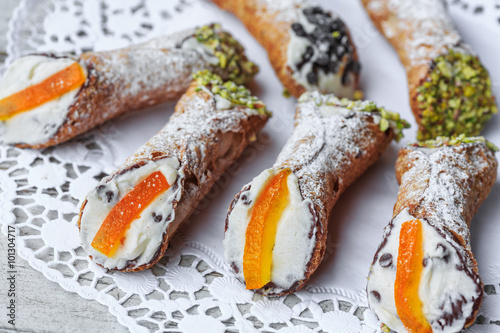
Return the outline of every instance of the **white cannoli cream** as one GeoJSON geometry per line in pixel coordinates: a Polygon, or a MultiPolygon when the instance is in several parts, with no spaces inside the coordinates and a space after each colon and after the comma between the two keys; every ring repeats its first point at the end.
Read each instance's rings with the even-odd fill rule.
{"type": "MultiPolygon", "coordinates": [[[[286,290],[291,288],[293,284],[303,279],[316,242],[314,219],[310,210],[310,201],[302,199],[297,178],[292,172],[287,179],[287,184],[289,191],[289,202],[278,222],[274,248],[272,253],[271,282],[275,284],[277,290],[286,290]]],[[[227,218],[227,228],[223,242],[225,250],[225,260],[233,267],[238,278],[244,281],[243,260],[247,228],[250,221],[252,209],[260,194],[267,184],[279,170],[267,169],[252,180],[250,189],[243,190],[227,218]]]]}
{"type": "Polygon", "coordinates": [[[219,59],[215,56],[214,52],[211,48],[204,44],[198,41],[195,36],[194,36],[187,39],[182,43],[181,48],[184,49],[189,50],[193,50],[197,52],[211,64],[214,65],[218,65],[219,63],[219,59]]]}
{"type": "MultiPolygon", "coordinates": [[[[431,325],[434,332],[459,332],[463,327],[466,320],[472,313],[475,299],[478,294],[478,286],[468,269],[463,263],[463,259],[452,243],[451,236],[445,234],[424,220],[420,220],[423,226],[424,265],[419,287],[418,295],[422,303],[422,310],[426,319],[431,325]]],[[[397,267],[400,233],[402,223],[416,219],[405,209],[398,215],[386,229],[383,243],[376,255],[369,277],[367,288],[370,307],[378,316],[381,322],[397,332],[402,333],[408,332],[399,317],[395,302],[395,283],[397,267]]]]}
{"type": "MultiPolygon", "coordinates": [[[[3,142],[10,144],[22,143],[34,145],[45,142],[53,136],[64,122],[68,113],[69,108],[74,101],[80,87],[78,87],[54,99],[40,105],[32,109],[14,115],[10,118],[0,122],[0,130],[3,142]]],[[[20,58],[10,65],[0,82],[0,100],[5,98],[41,82],[77,62],[69,58],[58,58],[42,55],[30,55],[20,58]]],[[[87,76],[87,71],[84,65],[81,67],[86,78],[87,76]]]]}
{"type": "Polygon", "coordinates": [[[87,202],[81,218],[81,238],[84,250],[91,256],[95,262],[106,268],[113,269],[134,268],[151,262],[162,244],[164,235],[168,226],[175,219],[175,213],[172,202],[180,200],[181,186],[174,186],[179,175],[179,161],[175,158],[164,158],[156,161],[150,161],[138,168],[133,168],[121,174],[116,174],[109,181],[109,177],[104,178],[100,183],[87,197],[87,202]],[[112,257],[108,257],[92,247],[92,242],[103,222],[116,204],[139,183],[155,171],[161,171],[170,186],[167,190],[154,199],[130,225],[120,246],[112,257]]]}

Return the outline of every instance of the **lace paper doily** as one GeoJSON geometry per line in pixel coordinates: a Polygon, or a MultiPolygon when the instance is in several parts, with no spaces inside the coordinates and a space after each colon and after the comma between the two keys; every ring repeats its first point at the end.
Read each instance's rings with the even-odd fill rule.
{"type": "MultiPolygon", "coordinates": [[[[93,264],[81,248],[76,221],[79,206],[87,192],[126,156],[113,121],[87,134],[60,146],[39,151],[0,146],[0,218],[3,233],[7,234],[7,225],[16,226],[18,254],[48,279],[88,300],[95,300],[107,306],[120,322],[134,332],[199,332],[201,327],[207,332],[223,332],[227,331],[301,333],[310,332],[371,333],[380,332],[378,320],[368,308],[363,285],[357,292],[347,288],[322,287],[312,284],[304,291],[280,298],[267,298],[245,290],[244,285],[235,279],[227,266],[212,247],[179,235],[172,241],[165,257],[153,269],[135,273],[109,272],[93,264]]],[[[22,54],[47,51],[79,53],[91,49],[112,49],[186,27],[219,20],[222,14],[206,3],[193,0],[156,1],[152,0],[93,1],[63,0],[22,0],[9,25],[7,64],[22,54]]],[[[477,323],[468,332],[500,332],[500,265],[489,267],[489,274],[483,276],[486,286],[486,295],[477,323]]],[[[245,155],[252,156],[261,152],[260,147],[269,144],[263,136],[245,155]]],[[[331,240],[327,255],[332,255],[338,245],[335,240],[331,240]]],[[[205,207],[218,195],[214,194],[200,206],[205,207]]],[[[222,189],[227,176],[215,188],[222,189]]]]}

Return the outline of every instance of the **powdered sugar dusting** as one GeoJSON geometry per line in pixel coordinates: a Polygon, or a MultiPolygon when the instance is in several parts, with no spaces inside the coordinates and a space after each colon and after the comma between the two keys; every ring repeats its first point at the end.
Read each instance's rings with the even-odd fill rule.
{"type": "Polygon", "coordinates": [[[453,233],[461,237],[470,250],[470,242],[469,227],[472,218],[481,202],[480,197],[485,198],[489,192],[487,182],[494,182],[494,179],[488,179],[492,173],[496,175],[497,162],[491,150],[483,143],[468,143],[453,147],[444,147],[431,149],[414,147],[406,148],[408,152],[406,159],[413,162],[412,167],[401,177],[401,188],[400,195],[405,191],[405,199],[420,203],[416,211],[421,213],[430,223],[453,233]],[[406,193],[405,188],[407,184],[416,181],[427,182],[426,186],[420,186],[424,191],[412,193],[406,193]]]}
{"type": "Polygon", "coordinates": [[[243,132],[242,126],[252,116],[261,117],[264,123],[268,115],[261,115],[255,110],[239,106],[234,108],[220,110],[216,109],[216,99],[212,96],[206,101],[207,92],[200,92],[178,103],[182,108],[182,112],[175,112],[165,126],[145,145],[139,148],[124,164],[117,172],[131,167],[144,160],[152,160],[157,155],[175,157],[184,165],[189,165],[190,170],[202,181],[212,177],[211,173],[206,174],[206,165],[211,157],[206,154],[219,144],[218,133],[237,132],[243,132]]]}
{"type": "Polygon", "coordinates": [[[331,95],[322,95],[316,92],[303,95],[297,109],[295,125],[295,129],[278,157],[274,167],[279,168],[289,167],[297,175],[302,193],[305,199],[310,198],[319,209],[321,221],[328,217],[331,209],[341,192],[346,188],[374,162],[390,141],[391,137],[387,137],[374,122],[373,114],[355,109],[351,110],[341,106],[337,106],[338,112],[330,115],[324,115],[319,107],[336,99],[331,95]]]}
{"type": "Polygon", "coordinates": [[[132,46],[122,49],[103,52],[89,52],[82,54],[78,62],[88,69],[88,79],[76,96],[62,124],[53,124],[59,130],[47,141],[41,142],[34,147],[38,148],[49,146],[65,141],[123,113],[144,108],[151,105],[156,105],[180,97],[182,93],[186,91],[192,80],[192,74],[203,69],[212,69],[219,74],[223,70],[214,64],[212,55],[201,53],[194,49],[186,49],[179,46],[181,41],[194,35],[196,29],[190,29],[170,36],[162,36],[140,45],[132,46]]]}
{"type": "MultiPolygon", "coordinates": [[[[116,177],[116,181],[124,179],[124,175],[139,174],[143,176],[159,169],[163,173],[162,167],[164,161],[174,161],[170,166],[176,170],[167,174],[174,173],[172,184],[169,182],[175,195],[174,200],[170,202],[172,209],[162,215],[170,219],[164,223],[164,232],[161,236],[158,249],[154,249],[155,257],[147,256],[148,262],[138,261],[120,262],[120,269],[131,270],[144,269],[155,263],[163,254],[170,238],[175,231],[188,217],[199,202],[208,192],[214,183],[241,153],[255,135],[264,125],[268,118],[267,114],[260,114],[255,110],[240,106],[224,110],[218,109],[214,96],[202,90],[196,91],[197,83],[193,84],[178,103],[175,112],[164,127],[147,143],[141,147],[125,161],[123,165],[111,175],[103,179],[98,189],[116,177]]],[[[82,206],[82,217],[86,206],[91,202],[93,191],[82,206]]],[[[135,186],[137,179],[125,182],[127,186],[135,186]]],[[[133,243],[128,247],[134,249],[137,244],[133,243]]]]}
{"type": "Polygon", "coordinates": [[[315,5],[315,3],[311,1],[305,0],[257,0],[257,3],[259,3],[258,10],[262,15],[262,11],[266,12],[272,15],[276,15],[275,19],[281,21],[292,22],[299,21],[300,13],[303,8],[309,7],[315,5]]]}
{"type": "MultiPolygon", "coordinates": [[[[388,39],[396,39],[404,50],[405,62],[416,65],[425,63],[434,58],[446,52],[446,50],[456,48],[462,41],[447,10],[445,0],[421,0],[417,1],[407,0],[365,0],[367,9],[377,14],[382,15],[382,13],[389,12],[391,18],[381,21],[382,30],[388,39]]],[[[470,53],[472,52],[468,46],[460,45],[462,52],[470,53]]]]}

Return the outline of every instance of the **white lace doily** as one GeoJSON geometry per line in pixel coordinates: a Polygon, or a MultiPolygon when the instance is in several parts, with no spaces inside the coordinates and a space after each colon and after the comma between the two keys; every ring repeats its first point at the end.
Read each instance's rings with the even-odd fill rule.
{"type": "MultiPolygon", "coordinates": [[[[276,113],[260,138],[220,180],[171,244],[166,256],[153,269],[135,273],[109,272],[93,264],[81,248],[76,221],[80,202],[91,188],[161,127],[173,110],[173,103],[112,121],[87,134],[60,146],[39,151],[0,146],[0,219],[4,235],[8,225],[16,226],[18,254],[34,268],[69,291],[106,305],[119,321],[133,332],[199,332],[252,331],[369,333],[380,332],[377,317],[368,309],[364,290],[369,266],[385,225],[389,220],[397,191],[393,169],[397,149],[396,145],[346,193],[334,210],[325,260],[305,290],[286,297],[266,298],[246,290],[221,259],[225,212],[233,195],[250,179],[272,163],[291,130],[295,100],[281,97],[281,86],[271,69],[265,53],[236,20],[208,3],[196,0],[87,0],[22,0],[9,25],[7,64],[20,55],[32,52],[79,52],[115,48],[186,27],[218,20],[247,46],[250,58],[260,64],[261,70],[253,89],[276,113]]],[[[359,47],[363,67],[363,79],[367,96],[413,120],[407,105],[404,74],[393,51],[375,31],[357,1],[338,1],[335,8],[346,20],[359,47]]],[[[500,216],[499,200],[500,186],[498,181],[492,194],[474,221],[472,242],[486,287],[485,299],[477,322],[468,332],[500,332],[500,265],[498,261],[500,228],[496,222],[500,216]]],[[[498,41],[500,37],[499,10],[488,1],[448,0],[460,30],[480,53],[492,74],[497,95],[500,96],[500,67],[496,63],[500,46],[492,51],[484,48],[490,44],[486,37],[470,38],[485,29],[496,35],[487,38],[498,41]],[[483,6],[483,10],[477,11],[474,6],[483,6]]],[[[496,118],[485,133],[498,146],[500,138],[492,129],[500,125],[496,118]]],[[[415,128],[406,133],[409,140],[415,137],[415,128]]],[[[325,0],[326,8],[333,7],[325,0]]]]}

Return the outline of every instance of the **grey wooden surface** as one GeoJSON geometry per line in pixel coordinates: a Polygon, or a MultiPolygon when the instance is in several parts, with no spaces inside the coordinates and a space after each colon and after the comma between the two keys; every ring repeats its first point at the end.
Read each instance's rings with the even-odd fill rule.
{"type": "MultiPolygon", "coordinates": [[[[39,272],[30,267],[28,263],[17,256],[16,260],[17,266],[16,293],[16,326],[8,324],[7,309],[8,293],[7,270],[7,238],[0,232],[0,333],[7,332],[95,332],[109,333],[128,331],[125,327],[119,324],[114,316],[109,313],[106,307],[94,301],[85,300],[76,294],[65,291],[57,284],[48,280],[39,272]]],[[[14,9],[20,0],[0,0],[0,63],[3,62],[6,49],[6,35],[8,23],[14,9]]]]}

